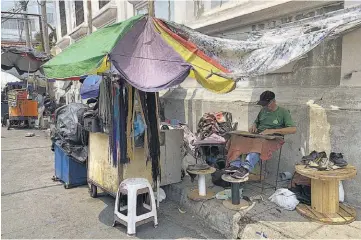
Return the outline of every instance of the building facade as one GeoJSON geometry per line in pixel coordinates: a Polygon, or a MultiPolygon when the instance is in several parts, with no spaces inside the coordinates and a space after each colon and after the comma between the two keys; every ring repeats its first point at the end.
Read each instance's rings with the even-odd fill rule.
{"type": "MultiPolygon", "coordinates": [[[[331,152],[343,152],[347,161],[361,171],[361,163],[358,159],[361,154],[361,63],[361,49],[360,45],[361,29],[357,29],[345,35],[324,42],[297,61],[291,63],[274,73],[238,82],[235,90],[230,93],[222,95],[213,94],[202,88],[192,79],[187,80],[178,87],[161,93],[165,117],[169,119],[176,119],[189,124],[191,129],[196,130],[197,123],[205,112],[228,111],[232,113],[234,121],[237,121],[239,130],[246,130],[261,109],[254,104],[264,90],[275,91],[278,104],[289,109],[298,129],[297,133],[287,137],[282,151],[280,171],[293,172],[295,163],[312,150],[331,152]]],[[[293,1],[289,0],[267,1],[242,0],[236,1],[217,0],[207,1],[196,0],[192,1],[175,1],[170,3],[166,1],[155,1],[156,16],[172,20],[209,35],[242,40],[252,31],[263,31],[270,28],[280,27],[284,24],[296,23],[302,19],[357,5],[361,5],[361,1],[293,1]]],[[[61,50],[86,35],[87,13],[85,1],[77,6],[73,1],[56,1],[58,22],[62,23],[62,28],[57,27],[58,35],[58,45],[61,50]],[[75,9],[81,9],[83,16],[76,17],[75,9]]],[[[93,30],[111,23],[121,21],[139,13],[147,13],[147,4],[142,1],[108,1],[103,3],[92,0],[93,30]]],[[[355,179],[344,183],[346,201],[361,208],[361,174],[355,179]]],[[[270,176],[274,176],[276,161],[270,160],[269,165],[270,176]]],[[[79,94],[75,83],[72,94],[79,94]]]]}
{"type": "MultiPolygon", "coordinates": [[[[2,32],[1,37],[2,45],[26,45],[24,15],[2,14],[2,19],[1,30],[2,32]]],[[[39,18],[34,16],[29,16],[30,39],[34,47],[40,43],[36,40],[36,35],[40,33],[40,29],[39,18]]],[[[24,11],[20,11],[20,0],[6,0],[1,2],[1,12],[14,12],[25,13],[24,11]]],[[[47,21],[54,29],[56,25],[55,4],[53,1],[47,1],[47,21]]],[[[36,0],[30,0],[27,5],[27,13],[32,14],[41,14],[41,7],[36,0]]],[[[49,29],[49,33],[52,31],[49,29]]]]}

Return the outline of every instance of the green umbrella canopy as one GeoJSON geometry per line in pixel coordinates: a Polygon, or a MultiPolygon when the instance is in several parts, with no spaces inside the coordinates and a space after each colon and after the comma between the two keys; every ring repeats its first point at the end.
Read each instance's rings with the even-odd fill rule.
{"type": "Polygon", "coordinates": [[[115,45],[133,26],[133,25],[145,15],[138,15],[119,23],[118,23],[99,29],[90,35],[71,45],[58,55],[43,65],[43,67],[45,74],[48,78],[68,78],[86,75],[95,70],[100,64],[105,56],[112,50],[115,45]]]}

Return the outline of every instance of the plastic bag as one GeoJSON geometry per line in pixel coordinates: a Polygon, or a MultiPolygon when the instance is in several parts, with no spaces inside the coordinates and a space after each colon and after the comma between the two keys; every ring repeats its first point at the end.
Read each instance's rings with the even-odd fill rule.
{"type": "Polygon", "coordinates": [[[339,202],[344,202],[344,190],[342,181],[339,181],[339,202]]]}
{"type": "MultiPolygon", "coordinates": [[[[161,202],[166,199],[166,195],[165,191],[161,188],[159,188],[159,202],[161,202]]],[[[156,200],[158,195],[157,192],[154,193],[155,198],[156,200]]]]}
{"type": "Polygon", "coordinates": [[[270,196],[269,199],[270,201],[287,210],[294,210],[299,203],[299,202],[297,199],[295,194],[289,190],[284,188],[279,188],[281,189],[277,189],[275,193],[270,196]]]}

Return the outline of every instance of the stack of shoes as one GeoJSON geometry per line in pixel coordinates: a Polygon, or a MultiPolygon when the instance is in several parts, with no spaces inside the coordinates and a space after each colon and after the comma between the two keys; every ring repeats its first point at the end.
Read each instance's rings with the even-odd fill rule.
{"type": "Polygon", "coordinates": [[[232,177],[236,179],[244,179],[242,180],[247,181],[249,176],[249,172],[246,168],[242,167],[237,167],[231,166],[225,169],[224,169],[226,173],[230,175],[232,177]]]}
{"type": "Polygon", "coordinates": [[[342,153],[337,153],[331,152],[329,159],[324,151],[320,152],[312,151],[309,155],[302,157],[300,164],[305,165],[307,166],[305,167],[315,168],[321,171],[338,169],[347,166],[347,162],[343,159],[343,157],[342,153]]]}

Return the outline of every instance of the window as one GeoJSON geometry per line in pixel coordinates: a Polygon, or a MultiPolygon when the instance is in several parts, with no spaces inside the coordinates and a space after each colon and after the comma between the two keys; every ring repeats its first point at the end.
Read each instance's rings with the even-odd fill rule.
{"type": "Polygon", "coordinates": [[[1,26],[2,29],[10,29],[17,30],[18,28],[18,21],[15,19],[10,19],[6,20],[7,21],[3,20],[4,21],[6,21],[2,23],[1,26]]]}
{"type": "Polygon", "coordinates": [[[83,0],[80,1],[78,0],[76,1],[75,2],[75,12],[76,22],[76,26],[78,26],[84,22],[84,7],[83,0]]]}
{"type": "Polygon", "coordinates": [[[147,14],[148,12],[148,5],[144,5],[146,6],[143,6],[139,8],[137,8],[135,9],[136,15],[143,14],[147,14]]]}
{"type": "Polygon", "coordinates": [[[105,1],[99,1],[99,9],[100,9],[106,5],[111,1],[109,0],[105,1]]]}
{"type": "Polygon", "coordinates": [[[60,0],[59,3],[60,22],[61,34],[61,36],[65,36],[67,33],[67,23],[66,19],[65,4],[64,0],[60,0]]]}
{"type": "Polygon", "coordinates": [[[211,8],[214,9],[212,8],[222,7],[225,3],[229,1],[230,0],[211,0],[211,8]]]}
{"type": "MultiPolygon", "coordinates": [[[[34,19],[30,19],[29,23],[29,27],[31,31],[35,31],[35,21],[34,19]]],[[[20,20],[19,23],[19,28],[20,30],[24,30],[25,25],[25,21],[20,20]]]]}
{"type": "Polygon", "coordinates": [[[158,18],[164,19],[170,21],[174,21],[174,1],[172,0],[166,0],[168,1],[161,0],[157,0],[159,1],[155,1],[155,16],[158,18]]]}
{"type": "MultiPolygon", "coordinates": [[[[166,19],[164,20],[174,21],[174,0],[155,0],[154,5],[155,11],[155,15],[157,18],[166,19]]],[[[141,4],[139,7],[139,5],[135,7],[135,13],[136,15],[141,14],[147,14],[148,12],[148,4],[141,4]]]]}
{"type": "Polygon", "coordinates": [[[54,20],[53,13],[47,13],[47,22],[49,23],[53,23],[54,20]]]}

